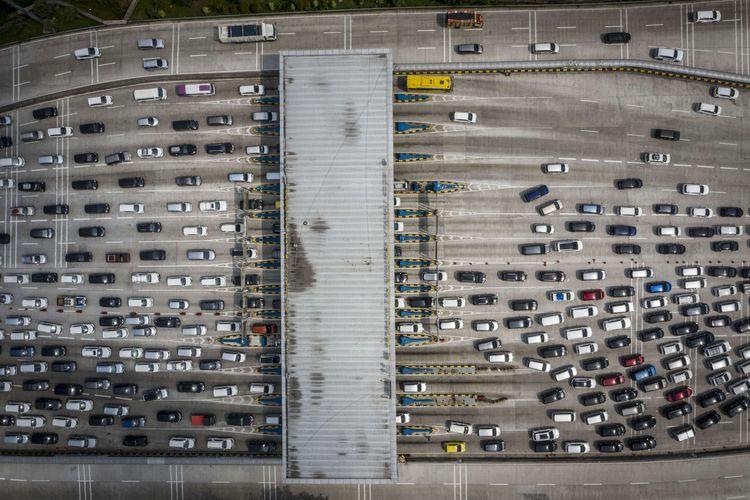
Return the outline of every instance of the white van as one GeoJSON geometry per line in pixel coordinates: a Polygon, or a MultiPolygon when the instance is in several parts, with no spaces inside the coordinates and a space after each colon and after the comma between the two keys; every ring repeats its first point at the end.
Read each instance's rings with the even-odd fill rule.
{"type": "Polygon", "coordinates": [[[714,228],[717,236],[737,236],[742,235],[742,229],[740,226],[730,225],[718,225],[714,228]]]}
{"type": "Polygon", "coordinates": [[[233,438],[221,437],[209,437],[207,440],[207,449],[213,449],[228,450],[233,448],[235,442],[233,438]]]}
{"type": "Polygon", "coordinates": [[[120,328],[116,329],[108,329],[102,331],[102,339],[106,339],[127,338],[129,331],[125,328],[120,328]]]}
{"type": "Polygon", "coordinates": [[[706,286],[706,280],[703,278],[696,278],[698,279],[687,280],[683,280],[682,285],[683,289],[693,289],[702,288],[706,286]]]}
{"type": "MultiPolygon", "coordinates": [[[[713,295],[718,297],[729,296],[733,295],[737,293],[737,288],[733,285],[724,285],[720,286],[713,287],[712,291],[713,295]]],[[[22,304],[23,306],[23,301],[22,304]]]]}
{"type": "Polygon", "coordinates": [[[280,181],[281,177],[281,173],[279,172],[268,172],[265,177],[267,181],[280,181]]]}
{"type": "Polygon", "coordinates": [[[144,213],[144,204],[140,203],[121,203],[119,206],[119,212],[124,213],[144,213]]]}
{"type": "Polygon", "coordinates": [[[632,302],[626,301],[611,303],[608,306],[609,312],[612,314],[620,314],[627,313],[633,311],[633,306],[632,302]]]}
{"type": "MultiPolygon", "coordinates": [[[[528,344],[545,343],[550,339],[547,333],[539,332],[533,333],[527,333],[523,335],[523,341],[528,344]]],[[[544,370],[547,371],[549,370],[544,370]]]]}
{"type": "Polygon", "coordinates": [[[95,448],[97,441],[95,437],[79,436],[72,436],[68,439],[67,443],[69,447],[88,448],[95,448]]]}
{"type": "Polygon", "coordinates": [[[615,206],[615,214],[622,216],[638,216],[642,215],[642,208],[635,206],[615,206]]]}
{"type": "Polygon", "coordinates": [[[0,167],[20,167],[25,165],[25,158],[16,156],[13,157],[0,158],[0,167]]]}
{"type": "Polygon", "coordinates": [[[73,131],[72,127],[55,127],[53,128],[48,128],[47,133],[50,138],[63,137],[69,137],[73,135],[73,131]]]}
{"type": "Polygon", "coordinates": [[[133,97],[136,102],[143,102],[163,100],[167,99],[167,94],[165,89],[160,87],[153,87],[155,88],[138,89],[133,91],[133,97]]]}
{"type": "Polygon", "coordinates": [[[701,266],[681,266],[678,270],[679,275],[686,277],[704,275],[704,268],[701,266]]]}
{"type": "Polygon", "coordinates": [[[461,308],[465,306],[465,299],[462,297],[444,297],[439,299],[439,303],[441,307],[446,308],[461,308]]]}
{"type": "Polygon", "coordinates": [[[606,271],[599,269],[592,269],[588,270],[580,271],[580,280],[585,281],[593,281],[602,280],[606,279],[606,271]]]}
{"type": "Polygon", "coordinates": [[[629,274],[629,277],[634,279],[639,278],[651,278],[654,274],[652,268],[648,267],[644,268],[629,269],[625,271],[629,274]]]}
{"type": "Polygon", "coordinates": [[[535,358],[525,357],[523,360],[523,364],[528,368],[538,371],[545,372],[549,372],[551,368],[550,363],[535,358]]]}
{"type": "Polygon", "coordinates": [[[100,96],[92,97],[87,100],[89,107],[101,107],[108,106],[113,104],[113,97],[109,95],[100,96]]]}
{"type": "Polygon", "coordinates": [[[605,320],[602,323],[602,329],[607,332],[626,329],[630,328],[631,324],[630,318],[626,317],[618,317],[605,320]]]}
{"type": "Polygon", "coordinates": [[[216,321],[216,330],[222,332],[237,332],[241,331],[241,321],[216,321]]]}
{"type": "Polygon", "coordinates": [[[571,318],[576,319],[596,316],[598,313],[598,309],[596,306],[592,306],[581,306],[571,307],[569,310],[569,314],[571,318]]]}
{"type": "Polygon", "coordinates": [[[681,235],[681,229],[676,226],[657,226],[657,234],[660,236],[671,236],[675,237],[681,235]]]}
{"type": "Polygon", "coordinates": [[[463,319],[451,318],[446,319],[440,319],[438,322],[438,328],[441,330],[450,330],[463,328],[464,324],[463,319]]]}
{"type": "Polygon", "coordinates": [[[245,85],[239,86],[239,94],[242,96],[259,96],[264,95],[265,91],[264,85],[260,84],[255,84],[251,85],[245,85]]]}
{"type": "Polygon", "coordinates": [[[469,112],[453,112],[451,115],[451,119],[453,122],[466,123],[477,123],[477,117],[475,113],[469,112]]]}
{"type": "Polygon", "coordinates": [[[86,48],[76,49],[74,52],[75,59],[80,60],[85,60],[90,59],[97,58],[101,56],[101,50],[97,47],[88,47],[86,48]]]}
{"type": "Polygon", "coordinates": [[[576,418],[576,413],[572,410],[551,410],[550,415],[551,419],[555,422],[575,422],[576,418]]]}
{"type": "Polygon", "coordinates": [[[198,84],[181,84],[176,86],[176,91],[177,95],[182,96],[189,96],[212,95],[216,92],[213,84],[209,83],[200,83],[198,84]]]}
{"type": "Polygon", "coordinates": [[[192,204],[188,202],[172,202],[167,204],[166,208],[168,212],[177,212],[186,213],[192,211],[192,204]]]}
{"type": "Polygon", "coordinates": [[[579,327],[571,327],[563,329],[561,336],[567,340],[571,340],[591,337],[593,334],[591,327],[585,326],[581,326],[579,327]]]}
{"type": "Polygon", "coordinates": [[[557,311],[552,313],[543,314],[539,316],[539,323],[543,326],[550,326],[560,324],[564,321],[563,315],[557,311]]]}
{"type": "Polygon", "coordinates": [[[42,333],[53,334],[62,334],[62,325],[54,323],[40,321],[37,326],[37,330],[42,333]]]}

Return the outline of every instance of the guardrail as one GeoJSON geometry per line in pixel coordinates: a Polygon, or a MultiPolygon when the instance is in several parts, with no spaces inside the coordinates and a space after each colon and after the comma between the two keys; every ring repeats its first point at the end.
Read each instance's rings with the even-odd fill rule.
{"type": "Polygon", "coordinates": [[[394,75],[403,75],[416,73],[425,74],[447,73],[454,74],[467,74],[500,73],[510,76],[515,73],[532,73],[553,72],[557,73],[572,72],[626,72],[643,74],[745,88],[750,88],[750,77],[728,72],[706,70],[642,60],[557,60],[551,61],[478,62],[474,63],[410,64],[399,64],[394,66],[394,75]]]}

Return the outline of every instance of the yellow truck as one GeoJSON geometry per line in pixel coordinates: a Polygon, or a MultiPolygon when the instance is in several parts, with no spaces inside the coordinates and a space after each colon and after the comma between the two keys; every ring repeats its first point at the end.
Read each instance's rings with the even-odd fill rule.
{"type": "Polygon", "coordinates": [[[420,91],[445,92],[452,92],[452,78],[447,75],[408,75],[406,83],[406,88],[409,92],[413,90],[420,91]]]}

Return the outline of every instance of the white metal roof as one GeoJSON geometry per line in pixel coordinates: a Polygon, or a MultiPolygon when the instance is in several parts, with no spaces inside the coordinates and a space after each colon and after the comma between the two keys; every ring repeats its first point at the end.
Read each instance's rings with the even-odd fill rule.
{"type": "Polygon", "coordinates": [[[297,51],[280,53],[282,189],[282,218],[285,232],[282,263],[282,302],[285,478],[298,482],[387,481],[396,480],[395,403],[395,358],[393,333],[393,280],[392,61],[389,49],[347,51],[297,51]]]}

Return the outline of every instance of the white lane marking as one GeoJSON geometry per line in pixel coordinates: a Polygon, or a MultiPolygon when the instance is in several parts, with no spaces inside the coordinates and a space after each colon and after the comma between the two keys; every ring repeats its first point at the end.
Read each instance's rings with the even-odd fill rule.
{"type": "Polygon", "coordinates": [[[599,131],[597,130],[581,129],[580,132],[589,133],[599,133],[599,131]]]}
{"type": "Polygon", "coordinates": [[[322,33],[325,34],[340,34],[343,32],[339,31],[326,31],[322,33]]]}
{"type": "Polygon", "coordinates": [[[730,146],[738,146],[738,144],[737,143],[720,142],[717,144],[721,145],[730,146]]]}
{"type": "Polygon", "coordinates": [[[704,168],[711,169],[715,168],[714,166],[700,165],[696,165],[697,168],[704,168]]]}
{"type": "Polygon", "coordinates": [[[727,479],[740,478],[744,477],[744,475],[731,475],[729,476],[722,476],[723,479],[727,479]]]}
{"type": "Polygon", "coordinates": [[[681,113],[690,113],[692,112],[688,110],[684,110],[674,109],[671,111],[681,113]]]}
{"type": "Polygon", "coordinates": [[[559,160],[568,161],[573,161],[577,160],[577,158],[571,157],[558,157],[559,160]]]}
{"type": "Polygon", "coordinates": [[[433,32],[436,30],[434,29],[418,29],[417,32],[433,32]]]}
{"type": "Polygon", "coordinates": [[[417,50],[433,50],[437,47],[417,47],[417,50]]]}
{"type": "Polygon", "coordinates": [[[651,484],[648,482],[631,482],[628,484],[633,485],[644,485],[651,484]]]}
{"type": "Polygon", "coordinates": [[[98,67],[102,67],[112,65],[117,64],[117,62],[107,62],[109,63],[98,64],[98,67]]]}
{"type": "Polygon", "coordinates": [[[140,483],[140,480],[120,480],[120,482],[125,483],[140,483]]]}
{"type": "Polygon", "coordinates": [[[530,28],[527,26],[523,27],[512,27],[511,30],[527,30],[530,28]]]}
{"type": "Polygon", "coordinates": [[[672,165],[678,167],[690,167],[693,165],[689,164],[680,164],[676,163],[672,165]]]}
{"type": "Polygon", "coordinates": [[[576,29],[576,26],[557,26],[557,29],[576,29]]]}
{"type": "Polygon", "coordinates": [[[665,25],[662,23],[655,23],[653,24],[647,24],[644,26],[649,27],[659,27],[665,25]]]}
{"type": "Polygon", "coordinates": [[[390,31],[386,30],[370,30],[369,33],[387,33],[390,31]]]}
{"type": "Polygon", "coordinates": [[[242,52],[234,52],[234,55],[251,55],[254,53],[250,51],[244,51],[242,52]]]}
{"type": "Polygon", "coordinates": [[[206,54],[190,54],[189,57],[205,57],[208,55],[206,54]]]}
{"type": "Polygon", "coordinates": [[[644,108],[645,106],[643,105],[627,104],[624,106],[629,107],[640,108],[644,108]]]}
{"type": "Polygon", "coordinates": [[[582,158],[581,161],[586,162],[598,162],[601,160],[595,159],[590,159],[582,158]]]}
{"type": "Polygon", "coordinates": [[[55,77],[61,76],[72,73],[72,71],[67,71],[63,72],[54,74],[55,77]]]}
{"type": "Polygon", "coordinates": [[[604,160],[604,163],[609,163],[620,164],[623,162],[620,160],[604,160]]]}
{"type": "Polygon", "coordinates": [[[738,170],[738,168],[736,167],[723,167],[723,166],[719,168],[722,170],[738,170]]]}
{"type": "Polygon", "coordinates": [[[599,102],[595,100],[583,99],[579,99],[580,102],[597,103],[599,102]]]}
{"type": "Polygon", "coordinates": [[[61,54],[53,57],[53,59],[57,59],[70,56],[70,54],[66,53],[65,54],[61,54]]]}
{"type": "Polygon", "coordinates": [[[204,36],[198,36],[196,37],[189,37],[188,40],[198,40],[205,39],[208,37],[204,36]]]}
{"type": "Polygon", "coordinates": [[[646,136],[642,134],[626,134],[626,136],[631,137],[637,137],[642,138],[646,136]]]}
{"type": "Polygon", "coordinates": [[[677,480],[678,483],[689,482],[694,482],[698,480],[696,479],[680,479],[682,480],[677,480]]]}
{"type": "Polygon", "coordinates": [[[296,35],[296,32],[279,32],[279,35],[296,35]]]}
{"type": "Polygon", "coordinates": [[[574,47],[578,45],[574,43],[572,44],[559,44],[560,47],[574,47]]]}
{"type": "Polygon", "coordinates": [[[622,28],[622,25],[606,25],[605,28],[622,28]]]}

